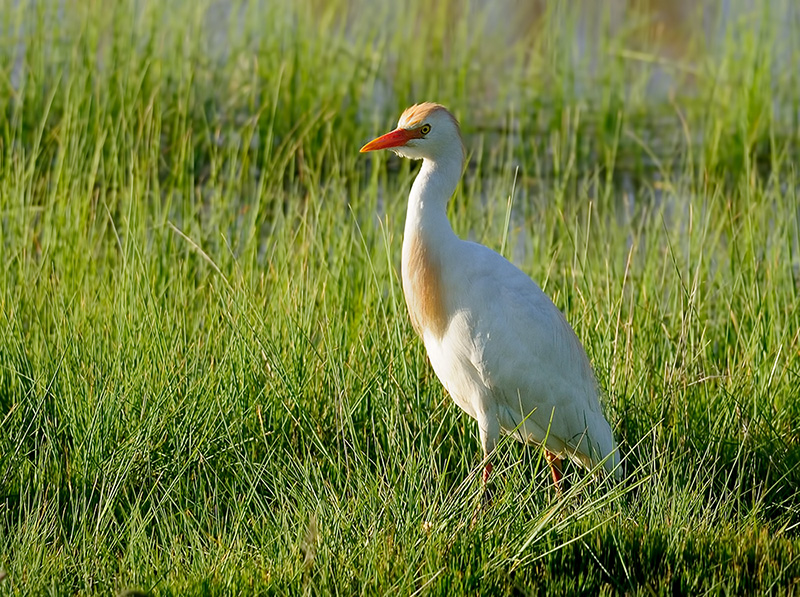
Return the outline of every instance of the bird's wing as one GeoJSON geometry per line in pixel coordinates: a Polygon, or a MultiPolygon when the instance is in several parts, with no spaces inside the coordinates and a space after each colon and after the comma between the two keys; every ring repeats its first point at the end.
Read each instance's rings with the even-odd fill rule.
{"type": "Polygon", "coordinates": [[[463,248],[467,255],[462,262],[470,264],[465,286],[459,296],[461,315],[469,320],[462,326],[470,337],[464,337],[465,349],[471,350],[470,360],[492,395],[486,399],[495,401],[501,426],[524,441],[534,440],[541,444],[547,436],[547,446],[557,452],[581,452],[593,463],[615,451],[613,436],[600,407],[597,384],[589,360],[579,340],[563,315],[536,283],[502,256],[481,245],[465,242],[463,248]]]}

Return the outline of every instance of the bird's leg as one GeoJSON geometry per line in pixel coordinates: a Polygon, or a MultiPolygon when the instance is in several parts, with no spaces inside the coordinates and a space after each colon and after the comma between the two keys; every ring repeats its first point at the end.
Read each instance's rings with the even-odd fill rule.
{"type": "Polygon", "coordinates": [[[488,481],[492,471],[493,467],[492,463],[488,460],[488,456],[485,457],[486,462],[482,476],[482,496],[481,500],[483,509],[489,508],[492,503],[492,496],[489,488],[488,481]]]}
{"type": "Polygon", "coordinates": [[[492,498],[491,493],[488,487],[488,481],[493,467],[489,457],[493,454],[497,444],[500,432],[499,424],[497,418],[496,413],[479,411],[477,418],[479,426],[480,436],[484,459],[484,468],[482,476],[482,500],[483,509],[490,507],[492,502],[492,498]]]}
{"type": "Polygon", "coordinates": [[[489,477],[492,471],[493,467],[491,462],[486,462],[486,464],[484,468],[483,477],[483,481],[484,489],[486,485],[487,485],[489,477]]]}
{"type": "Polygon", "coordinates": [[[472,527],[476,524],[480,516],[492,506],[492,496],[488,484],[489,477],[493,468],[492,464],[488,459],[488,455],[484,455],[484,459],[486,463],[482,475],[482,488],[480,501],[476,509],[473,514],[472,521],[472,527]]]}
{"type": "Polygon", "coordinates": [[[557,455],[545,449],[545,458],[551,470],[552,478],[558,494],[561,494],[561,483],[563,476],[561,471],[562,461],[557,455]]]}

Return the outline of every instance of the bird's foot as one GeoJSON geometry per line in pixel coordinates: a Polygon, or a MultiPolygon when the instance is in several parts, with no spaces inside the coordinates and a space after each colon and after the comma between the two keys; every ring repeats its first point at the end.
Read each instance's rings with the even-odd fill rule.
{"type": "Polygon", "coordinates": [[[493,493],[485,484],[481,493],[480,499],[473,513],[471,525],[471,528],[475,527],[480,517],[486,514],[493,505],[493,493]]]}

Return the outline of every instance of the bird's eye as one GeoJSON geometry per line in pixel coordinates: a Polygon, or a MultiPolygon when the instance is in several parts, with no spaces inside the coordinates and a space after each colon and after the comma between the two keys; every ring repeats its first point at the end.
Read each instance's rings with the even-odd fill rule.
{"type": "Polygon", "coordinates": [[[429,124],[425,124],[420,128],[420,132],[424,135],[426,135],[431,131],[431,127],[429,124]]]}

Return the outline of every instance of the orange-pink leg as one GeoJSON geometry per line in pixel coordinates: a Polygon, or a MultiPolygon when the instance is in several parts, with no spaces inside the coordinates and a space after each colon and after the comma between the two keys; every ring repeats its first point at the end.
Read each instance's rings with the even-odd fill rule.
{"type": "Polygon", "coordinates": [[[486,485],[486,482],[487,483],[493,467],[491,462],[487,462],[484,469],[483,476],[483,484],[486,485]]]}
{"type": "Polygon", "coordinates": [[[555,454],[545,450],[545,458],[550,467],[553,481],[557,492],[561,493],[561,481],[563,477],[561,470],[562,464],[562,460],[555,454]]]}

